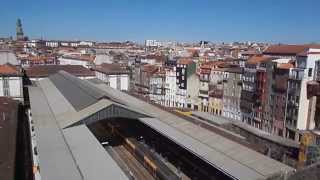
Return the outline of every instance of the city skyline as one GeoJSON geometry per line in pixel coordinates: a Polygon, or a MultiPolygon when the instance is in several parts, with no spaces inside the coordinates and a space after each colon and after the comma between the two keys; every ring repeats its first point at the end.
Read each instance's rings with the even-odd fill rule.
{"type": "Polygon", "coordinates": [[[17,18],[21,18],[25,33],[31,38],[60,39],[81,40],[112,41],[123,41],[128,40],[141,42],[146,39],[170,40],[187,42],[203,40],[207,40],[215,42],[252,41],[278,43],[303,43],[320,42],[320,37],[316,35],[320,25],[314,23],[314,19],[320,18],[315,9],[320,3],[312,0],[302,2],[285,0],[279,1],[254,2],[248,1],[216,2],[204,0],[200,1],[163,1],[159,2],[141,1],[110,1],[106,2],[100,1],[89,2],[83,1],[69,1],[67,2],[59,0],[54,2],[42,1],[32,1],[22,2],[14,0],[7,2],[3,2],[0,8],[0,22],[3,26],[0,30],[0,36],[6,37],[15,35],[15,25],[17,18]]]}

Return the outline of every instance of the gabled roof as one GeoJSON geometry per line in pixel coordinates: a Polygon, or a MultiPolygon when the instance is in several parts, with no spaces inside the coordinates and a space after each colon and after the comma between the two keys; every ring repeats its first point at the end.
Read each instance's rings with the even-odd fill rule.
{"type": "Polygon", "coordinates": [[[277,68],[282,69],[287,69],[294,68],[294,65],[291,63],[278,63],[277,66],[277,68]]]}
{"type": "Polygon", "coordinates": [[[11,76],[21,76],[21,74],[18,68],[13,65],[6,63],[8,64],[0,65],[0,75],[11,76]]]}
{"type": "Polygon", "coordinates": [[[129,74],[130,73],[127,66],[119,64],[113,63],[115,64],[111,64],[103,63],[102,64],[97,66],[93,68],[94,70],[108,75],[127,74],[129,74]]]}
{"type": "MultiPolygon", "coordinates": [[[[286,171],[290,172],[294,169],[247,148],[222,136],[190,122],[186,120],[131,96],[127,94],[102,84],[94,84],[88,81],[79,79],[59,72],[59,78],[65,78],[64,87],[55,83],[53,79],[47,78],[36,83],[37,86],[29,87],[32,116],[35,122],[40,161],[41,177],[48,179],[81,179],[81,174],[85,175],[104,163],[115,163],[106,159],[93,164],[89,168],[85,162],[86,158],[81,156],[86,152],[95,156],[94,159],[99,160],[97,157],[104,157],[108,154],[99,150],[102,147],[96,142],[89,146],[85,146],[90,138],[90,134],[82,125],[113,117],[133,118],[147,125],[162,134],[190,152],[218,169],[233,178],[238,179],[252,179],[265,178],[273,174],[286,171]],[[87,104],[83,109],[76,110],[72,98],[66,97],[71,95],[63,89],[74,89],[76,87],[88,95],[99,99],[91,104],[87,104]],[[103,92],[103,98],[99,100],[100,94],[99,91],[103,92]],[[83,137],[85,142],[80,142],[83,137]],[[47,151],[51,149],[54,151],[47,151]]],[[[108,170],[109,173],[116,173],[117,168],[113,166],[116,169],[108,170]]],[[[79,99],[83,96],[77,96],[79,99]]]]}
{"type": "Polygon", "coordinates": [[[320,48],[320,45],[315,44],[297,45],[286,45],[281,44],[277,45],[272,45],[267,48],[263,53],[263,54],[270,55],[291,55],[295,56],[299,54],[299,53],[303,53],[305,51],[310,48],[316,48],[316,49],[320,48]]]}
{"type": "Polygon", "coordinates": [[[96,88],[94,88],[86,83],[64,71],[60,71],[60,72],[53,75],[49,76],[49,78],[53,84],[57,87],[64,96],[72,105],[77,111],[79,111],[97,102],[101,99],[105,97],[105,93],[102,91],[96,88]]]}
{"type": "Polygon", "coordinates": [[[253,65],[255,64],[267,62],[272,60],[273,58],[269,56],[263,55],[255,55],[248,59],[247,64],[251,64],[253,65]]]}
{"type": "Polygon", "coordinates": [[[179,60],[178,58],[177,64],[181,64],[186,65],[193,64],[194,63],[192,59],[188,58],[180,58],[179,60]]]}
{"type": "Polygon", "coordinates": [[[29,78],[34,78],[47,77],[58,72],[62,70],[63,71],[67,72],[75,76],[80,77],[95,76],[94,72],[80,65],[48,65],[44,66],[33,66],[26,69],[26,73],[29,78]]]}
{"type": "Polygon", "coordinates": [[[157,66],[149,64],[146,64],[142,66],[142,71],[152,74],[155,74],[153,73],[157,72],[158,68],[157,66]]]}
{"type": "Polygon", "coordinates": [[[94,62],[95,58],[95,56],[85,55],[78,55],[75,54],[71,55],[67,55],[61,56],[66,59],[70,59],[80,61],[94,62]]]}

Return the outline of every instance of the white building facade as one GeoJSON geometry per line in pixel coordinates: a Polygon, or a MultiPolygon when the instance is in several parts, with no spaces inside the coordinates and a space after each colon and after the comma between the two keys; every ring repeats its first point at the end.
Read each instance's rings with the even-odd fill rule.
{"type": "Polygon", "coordinates": [[[129,74],[109,74],[96,70],[95,69],[95,73],[96,77],[104,82],[109,86],[115,89],[123,91],[128,91],[129,89],[130,79],[129,74]]]}
{"type": "Polygon", "coordinates": [[[172,67],[174,68],[170,68],[166,69],[165,88],[165,106],[168,107],[176,107],[177,91],[177,82],[176,71],[176,67],[172,67]]]}

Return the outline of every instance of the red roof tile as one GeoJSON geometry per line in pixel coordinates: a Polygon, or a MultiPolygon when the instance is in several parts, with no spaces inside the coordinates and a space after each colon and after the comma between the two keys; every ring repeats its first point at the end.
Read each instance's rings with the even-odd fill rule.
{"type": "Polygon", "coordinates": [[[126,65],[118,64],[108,64],[104,63],[100,65],[95,67],[96,68],[92,68],[96,71],[101,72],[105,74],[111,75],[120,74],[129,74],[129,71],[127,66],[126,65]]]}
{"type": "Polygon", "coordinates": [[[192,59],[186,58],[180,58],[177,63],[179,64],[188,65],[194,63],[192,59]]]}
{"type": "Polygon", "coordinates": [[[263,54],[267,54],[284,55],[299,55],[297,54],[302,53],[309,48],[320,48],[320,45],[316,44],[308,44],[304,45],[273,45],[268,47],[263,53],[263,54]]]}
{"type": "Polygon", "coordinates": [[[142,71],[152,74],[156,72],[157,72],[158,68],[158,67],[154,65],[147,64],[142,66],[142,71]]]}
{"type": "Polygon", "coordinates": [[[29,78],[34,78],[47,77],[58,72],[62,70],[67,72],[73,75],[78,76],[84,77],[89,76],[94,76],[94,72],[80,65],[46,65],[42,66],[36,66],[30,67],[26,69],[26,73],[29,78]]]}
{"type": "Polygon", "coordinates": [[[261,55],[255,55],[248,59],[247,63],[250,64],[256,64],[266,62],[272,60],[273,58],[269,56],[261,55]]]}
{"type": "Polygon", "coordinates": [[[2,75],[17,76],[21,76],[21,74],[17,67],[14,66],[10,64],[3,64],[5,65],[0,65],[0,74],[2,75]]]}
{"type": "Polygon", "coordinates": [[[294,68],[294,65],[291,63],[278,63],[277,68],[282,69],[287,69],[294,68]]]}

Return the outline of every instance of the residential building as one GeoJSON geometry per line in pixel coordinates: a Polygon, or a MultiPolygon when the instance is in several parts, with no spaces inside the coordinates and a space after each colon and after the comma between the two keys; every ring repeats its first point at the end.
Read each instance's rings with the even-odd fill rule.
{"type": "Polygon", "coordinates": [[[33,40],[26,42],[26,46],[29,48],[42,48],[46,46],[46,42],[43,40],[37,39],[33,39],[33,40]]]}
{"type": "Polygon", "coordinates": [[[279,136],[284,137],[285,133],[285,124],[287,115],[286,110],[288,101],[287,99],[288,91],[287,93],[288,86],[289,74],[290,68],[294,67],[290,59],[276,59],[267,65],[267,83],[268,83],[266,91],[267,97],[267,104],[265,110],[264,126],[262,128],[263,130],[268,132],[279,136]]]}
{"type": "Polygon", "coordinates": [[[300,53],[297,57],[295,68],[291,68],[289,73],[288,90],[288,101],[286,123],[286,137],[300,142],[301,132],[299,131],[309,130],[315,128],[315,123],[314,118],[311,118],[312,114],[310,114],[312,107],[312,101],[307,98],[307,82],[312,81],[314,78],[316,70],[316,61],[320,60],[320,48],[308,48],[308,49],[300,53]]]}
{"type": "Polygon", "coordinates": [[[166,77],[166,73],[165,69],[161,68],[159,68],[157,72],[153,74],[150,78],[150,91],[149,89],[150,95],[149,93],[150,100],[156,103],[161,105],[165,105],[165,89],[166,77]]]}
{"type": "Polygon", "coordinates": [[[177,75],[177,107],[182,108],[189,108],[193,109],[194,104],[197,104],[199,87],[199,78],[197,74],[196,73],[196,63],[191,59],[186,58],[182,58],[177,61],[176,73],[177,75]]]}
{"type": "Polygon", "coordinates": [[[214,115],[222,116],[223,114],[223,106],[224,108],[223,99],[223,81],[226,81],[227,77],[226,75],[225,68],[220,68],[216,66],[215,67],[211,69],[209,87],[209,112],[210,112],[214,115]]]}
{"type": "Polygon", "coordinates": [[[129,89],[130,83],[130,72],[127,66],[126,65],[118,64],[109,64],[103,63],[100,65],[98,65],[93,68],[93,69],[95,73],[96,77],[104,82],[109,86],[115,89],[126,91],[130,90],[129,89]]]}
{"type": "Polygon", "coordinates": [[[0,50],[0,65],[3,65],[9,63],[9,64],[17,66],[21,64],[20,63],[13,51],[7,50],[0,50]]]}
{"type": "Polygon", "coordinates": [[[175,107],[177,106],[177,102],[176,98],[177,94],[177,80],[176,67],[174,66],[170,66],[172,67],[167,67],[165,70],[165,106],[170,107],[175,107]]]}
{"type": "Polygon", "coordinates": [[[46,47],[56,48],[60,46],[60,42],[58,41],[46,41],[45,44],[46,47]]]}
{"type": "Polygon", "coordinates": [[[270,56],[281,59],[289,59],[296,60],[298,55],[303,52],[304,52],[310,48],[312,47],[315,48],[319,48],[319,45],[290,45],[281,44],[277,45],[272,45],[265,49],[262,54],[269,56],[270,56]]]}
{"type": "Polygon", "coordinates": [[[209,87],[209,112],[214,115],[218,116],[222,116],[223,108],[224,107],[223,102],[223,87],[222,83],[214,85],[210,84],[209,87]]]}
{"type": "Polygon", "coordinates": [[[160,67],[161,67],[165,64],[166,60],[166,57],[165,56],[155,55],[145,55],[147,56],[142,56],[141,59],[141,63],[149,64],[154,65],[160,67]]]}
{"type": "Polygon", "coordinates": [[[231,119],[238,120],[240,121],[242,116],[240,106],[240,100],[242,88],[242,79],[243,69],[239,67],[236,67],[232,68],[228,68],[224,69],[226,79],[223,80],[223,113],[222,115],[227,118],[231,119]]]}
{"type": "Polygon", "coordinates": [[[19,68],[10,64],[3,64],[5,65],[0,65],[0,96],[3,96],[10,97],[16,100],[19,100],[23,102],[23,89],[22,78],[22,74],[19,68]]]}
{"type": "Polygon", "coordinates": [[[87,47],[92,47],[94,44],[94,42],[90,41],[80,41],[78,45],[78,46],[87,47]]]}
{"type": "Polygon", "coordinates": [[[60,65],[81,65],[87,68],[91,68],[93,65],[94,59],[95,61],[95,56],[88,55],[84,54],[74,54],[70,55],[65,55],[59,58],[58,59],[60,65]]]}
{"type": "Polygon", "coordinates": [[[265,116],[264,120],[269,120],[268,124],[264,123],[265,125],[264,130],[296,141],[301,141],[301,138],[306,130],[311,130],[315,128],[317,122],[315,117],[316,111],[316,98],[314,97],[308,98],[307,93],[308,82],[310,82],[316,78],[316,63],[320,58],[320,47],[316,45],[275,45],[267,48],[263,53],[263,54],[282,59],[273,60],[277,63],[270,66],[268,69],[273,69],[271,74],[268,75],[267,82],[269,88],[266,89],[269,99],[265,110],[265,116]]]}
{"type": "Polygon", "coordinates": [[[207,64],[202,64],[200,68],[199,79],[200,82],[198,83],[200,84],[199,88],[199,92],[198,96],[201,102],[200,108],[199,110],[204,112],[208,112],[209,110],[209,85],[211,69],[211,66],[207,64]]]}
{"type": "Polygon", "coordinates": [[[156,71],[157,72],[159,67],[157,67],[154,65],[147,64],[143,64],[136,67],[135,72],[136,70],[135,79],[135,89],[139,94],[148,95],[149,95],[150,85],[150,79],[153,75],[156,71]]]}
{"type": "Polygon", "coordinates": [[[40,55],[32,56],[34,55],[30,55],[28,56],[19,58],[21,63],[21,66],[24,67],[29,67],[43,65],[54,65],[58,64],[58,61],[56,56],[50,55],[40,55]]]}
{"type": "Polygon", "coordinates": [[[73,41],[68,44],[72,47],[78,47],[80,45],[80,41],[73,41]]]}
{"type": "Polygon", "coordinates": [[[145,46],[148,47],[156,47],[160,46],[160,42],[156,40],[146,40],[145,42],[145,46]]]}
{"type": "Polygon", "coordinates": [[[209,91],[210,91],[209,87],[213,87],[209,85],[215,85],[217,84],[216,79],[217,77],[214,70],[223,64],[225,63],[222,61],[209,61],[201,64],[198,72],[199,74],[199,79],[200,81],[199,92],[198,96],[200,100],[200,105],[199,109],[200,111],[209,112],[209,91]],[[213,69],[213,73],[212,71],[213,69]]]}
{"type": "Polygon", "coordinates": [[[266,63],[272,60],[272,57],[262,55],[258,55],[252,57],[247,61],[244,69],[243,78],[243,82],[241,94],[241,98],[240,105],[242,116],[242,121],[257,128],[262,129],[262,122],[264,114],[264,109],[266,101],[266,96],[265,92],[266,86],[266,76],[267,78],[266,69],[266,63]]]}

